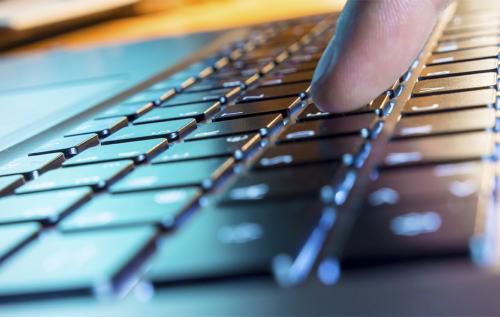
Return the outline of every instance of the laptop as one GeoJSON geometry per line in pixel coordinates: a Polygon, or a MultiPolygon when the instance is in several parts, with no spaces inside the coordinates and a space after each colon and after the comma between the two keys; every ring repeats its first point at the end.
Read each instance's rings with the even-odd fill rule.
{"type": "Polygon", "coordinates": [[[341,114],[320,111],[309,96],[310,80],[324,48],[334,33],[338,13],[299,18],[232,30],[71,52],[60,51],[33,57],[2,57],[0,64],[0,302],[0,316],[177,316],[200,315],[498,315],[498,266],[496,186],[498,146],[498,68],[500,13],[498,1],[464,1],[449,6],[418,58],[397,82],[360,110],[341,114]]]}

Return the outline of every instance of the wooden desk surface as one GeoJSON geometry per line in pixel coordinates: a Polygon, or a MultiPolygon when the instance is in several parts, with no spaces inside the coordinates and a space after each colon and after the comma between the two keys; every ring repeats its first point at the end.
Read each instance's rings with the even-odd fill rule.
{"type": "MultiPolygon", "coordinates": [[[[269,21],[335,11],[341,9],[344,4],[345,0],[221,0],[203,1],[155,0],[157,4],[167,5],[163,10],[152,13],[109,21],[25,46],[9,52],[11,54],[45,52],[55,49],[70,50],[128,42],[138,41],[172,35],[177,35],[195,32],[209,31],[242,26],[269,21]]],[[[139,12],[149,11],[153,2],[137,6],[139,12]]]]}

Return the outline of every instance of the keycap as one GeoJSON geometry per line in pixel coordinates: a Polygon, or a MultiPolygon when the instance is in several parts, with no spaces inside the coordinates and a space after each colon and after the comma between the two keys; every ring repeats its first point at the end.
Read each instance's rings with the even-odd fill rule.
{"type": "Polygon", "coordinates": [[[180,83],[181,83],[186,80],[186,75],[180,76],[177,79],[175,74],[173,76],[155,83],[146,89],[149,90],[157,90],[168,91],[172,89],[176,90],[180,90],[180,83]]]}
{"type": "Polygon", "coordinates": [[[436,47],[434,51],[440,53],[461,50],[475,48],[487,46],[492,46],[500,44],[500,37],[496,36],[484,36],[470,39],[458,40],[443,41],[439,43],[436,47]]]}
{"type": "Polygon", "coordinates": [[[461,51],[456,51],[447,53],[433,54],[427,59],[427,64],[438,64],[456,62],[466,61],[479,59],[490,58],[497,58],[500,49],[496,46],[489,46],[491,47],[486,47],[470,49],[461,51]]]}
{"type": "Polygon", "coordinates": [[[254,167],[257,168],[267,168],[281,166],[299,165],[335,161],[343,162],[349,164],[353,162],[356,155],[361,149],[363,145],[363,139],[359,137],[346,137],[342,138],[317,140],[312,140],[307,142],[295,143],[289,143],[269,148],[261,156],[254,167]]]}
{"type": "Polygon", "coordinates": [[[147,274],[146,278],[151,280],[157,285],[168,285],[176,282],[187,281],[206,280],[212,278],[271,273],[274,258],[279,255],[295,259],[304,246],[307,239],[318,222],[321,215],[320,210],[307,204],[279,202],[279,205],[265,204],[255,206],[243,205],[227,207],[210,208],[194,215],[189,222],[175,234],[167,237],[157,253],[151,261],[151,269],[147,274]]]}
{"type": "Polygon", "coordinates": [[[28,183],[16,190],[19,194],[42,191],[76,187],[89,186],[96,190],[103,189],[128,172],[133,169],[133,162],[129,161],[119,161],[113,162],[95,164],[64,168],[53,170],[44,174],[39,178],[28,183]]]}
{"type": "Polygon", "coordinates": [[[488,29],[497,28],[499,27],[499,23],[495,18],[491,19],[492,18],[488,19],[487,19],[471,21],[470,23],[466,23],[458,25],[450,25],[442,32],[445,34],[454,34],[458,33],[465,32],[476,29],[488,29]]]}
{"type": "Polygon", "coordinates": [[[464,32],[447,34],[448,35],[444,35],[439,39],[442,41],[452,41],[469,39],[477,37],[496,35],[500,35],[500,29],[496,28],[492,29],[483,29],[464,32]]]}
{"type": "Polygon", "coordinates": [[[128,104],[122,104],[114,106],[97,115],[95,119],[102,119],[116,117],[126,117],[130,120],[133,120],[150,111],[154,107],[153,103],[148,103],[138,102],[140,103],[128,104]]]}
{"type": "Polygon", "coordinates": [[[431,200],[423,198],[406,203],[403,199],[395,205],[365,208],[355,225],[352,234],[345,247],[343,254],[343,263],[354,263],[368,265],[372,262],[386,262],[427,257],[441,257],[449,255],[466,255],[475,233],[476,220],[478,204],[477,197],[456,198],[452,199],[441,199],[431,200]]]}
{"type": "Polygon", "coordinates": [[[161,122],[146,124],[130,126],[122,129],[108,138],[102,141],[102,144],[106,144],[128,142],[149,139],[166,138],[170,141],[173,141],[183,137],[196,128],[196,120],[192,119],[180,119],[182,120],[177,120],[161,122]]]}
{"type": "Polygon", "coordinates": [[[224,103],[228,100],[226,96],[233,88],[225,88],[218,90],[213,90],[205,92],[181,93],[161,103],[161,107],[165,107],[183,105],[189,104],[209,102],[209,101],[216,102],[224,103]]]}
{"type": "Polygon", "coordinates": [[[468,108],[492,106],[496,103],[496,90],[492,89],[481,89],[481,90],[462,92],[431,96],[412,98],[406,103],[402,111],[404,115],[420,114],[424,113],[445,111],[454,110],[460,110],[468,108]]]}
{"type": "Polygon", "coordinates": [[[197,130],[192,133],[185,138],[186,141],[198,140],[202,139],[226,136],[233,136],[241,134],[258,133],[263,136],[267,136],[280,126],[281,126],[283,117],[279,114],[267,114],[269,115],[264,115],[252,117],[212,123],[208,124],[200,125],[197,130]]]}
{"type": "Polygon", "coordinates": [[[314,72],[312,71],[305,71],[301,72],[287,74],[278,73],[276,74],[272,73],[267,76],[260,82],[260,86],[269,86],[285,84],[304,82],[310,82],[313,76],[314,72]]]}
{"type": "Polygon", "coordinates": [[[8,176],[0,177],[0,196],[3,196],[11,194],[16,188],[24,184],[25,180],[23,176],[19,175],[11,175],[13,176],[8,176]]]}
{"type": "Polygon", "coordinates": [[[76,211],[66,218],[58,225],[58,229],[65,231],[75,231],[93,229],[130,226],[147,225],[161,225],[164,229],[173,228],[186,212],[195,206],[201,193],[200,189],[194,188],[186,188],[184,189],[154,191],[148,192],[132,193],[125,195],[110,195],[100,196],[96,198],[76,211]]]}
{"type": "Polygon", "coordinates": [[[127,118],[123,117],[113,118],[98,120],[94,120],[85,122],[81,124],[72,130],[65,134],[66,137],[71,136],[81,135],[88,134],[97,134],[100,138],[104,138],[108,136],[122,128],[127,126],[128,122],[127,118]]]}
{"type": "Polygon", "coordinates": [[[474,132],[452,135],[442,136],[438,136],[430,138],[424,138],[404,140],[389,143],[386,147],[386,152],[384,156],[383,163],[385,167],[413,165],[418,165],[426,163],[441,163],[462,161],[488,158],[492,156],[494,151],[493,138],[493,134],[486,132],[474,132]]]}
{"type": "Polygon", "coordinates": [[[300,72],[305,71],[312,71],[316,69],[317,63],[316,61],[312,62],[299,63],[291,61],[289,62],[286,61],[280,65],[276,68],[274,69],[275,73],[287,73],[287,74],[300,72]]]}
{"type": "Polygon", "coordinates": [[[189,105],[168,107],[164,108],[156,108],[151,111],[133,122],[135,124],[140,124],[164,121],[183,119],[189,118],[196,119],[196,121],[204,121],[212,116],[220,110],[220,103],[207,102],[209,103],[204,103],[189,105]]]}
{"type": "Polygon", "coordinates": [[[75,155],[91,147],[99,144],[99,139],[97,134],[91,134],[87,135],[84,135],[68,137],[54,139],[35,149],[30,155],[35,155],[53,153],[60,152],[64,153],[65,157],[70,157],[75,155]]]}
{"type": "Polygon", "coordinates": [[[305,82],[306,83],[299,83],[282,85],[272,86],[260,87],[250,90],[242,97],[238,99],[238,103],[252,102],[270,99],[288,97],[299,97],[304,100],[307,96],[309,89],[309,83],[305,82]]]}
{"type": "Polygon", "coordinates": [[[212,75],[204,80],[192,86],[185,90],[185,91],[189,93],[194,92],[205,92],[213,90],[218,90],[226,88],[244,87],[244,83],[243,80],[235,79],[236,80],[226,79],[212,79],[212,75]]]}
{"type": "Polygon", "coordinates": [[[486,193],[492,189],[494,177],[492,174],[492,167],[487,164],[480,161],[471,161],[471,162],[443,164],[403,168],[395,170],[386,170],[382,171],[376,180],[370,183],[366,192],[366,200],[365,205],[375,207],[386,205],[396,205],[404,197],[407,201],[411,199],[417,200],[424,199],[440,199],[449,196],[450,201],[454,197],[461,198],[486,193]]]}
{"type": "Polygon", "coordinates": [[[4,164],[0,166],[0,176],[16,175],[17,174],[23,175],[27,179],[32,179],[37,177],[41,174],[49,170],[60,166],[64,160],[64,155],[61,153],[51,153],[47,154],[32,156],[26,156],[15,159],[4,164]]]}
{"type": "Polygon", "coordinates": [[[225,110],[218,114],[213,119],[213,121],[231,120],[235,118],[251,117],[251,116],[274,113],[278,113],[286,117],[300,108],[303,104],[299,98],[291,97],[293,98],[283,98],[267,100],[258,102],[239,104],[228,106],[225,110]]]}
{"type": "Polygon", "coordinates": [[[420,77],[428,79],[428,78],[448,76],[453,75],[462,75],[472,73],[492,71],[496,71],[498,68],[498,59],[489,58],[491,59],[486,59],[470,61],[465,62],[448,64],[431,66],[424,68],[420,74],[420,77]]]}
{"type": "Polygon", "coordinates": [[[389,114],[392,109],[392,107],[389,101],[389,93],[384,93],[365,106],[355,110],[347,112],[335,113],[325,112],[321,110],[314,104],[309,104],[301,113],[298,118],[298,121],[302,121],[317,120],[340,117],[353,116],[357,115],[371,113],[369,114],[385,115],[389,114]]]}
{"type": "Polygon", "coordinates": [[[254,150],[260,145],[261,137],[257,134],[246,134],[232,137],[220,138],[211,139],[175,144],[166,151],[162,153],[152,161],[153,164],[192,160],[216,157],[233,157],[237,160],[241,160],[254,150]]]}
{"type": "Polygon", "coordinates": [[[155,139],[149,140],[106,145],[92,148],[64,162],[63,166],[72,166],[86,164],[90,164],[123,160],[133,160],[136,164],[141,163],[150,159],[168,147],[168,141],[165,139],[155,139]]]}
{"type": "Polygon", "coordinates": [[[170,96],[176,93],[173,89],[171,91],[155,90],[145,90],[138,93],[122,101],[123,104],[142,103],[146,104],[152,102],[150,103],[158,104],[164,95],[166,95],[170,96]]]}
{"type": "Polygon", "coordinates": [[[495,110],[490,108],[478,108],[468,110],[440,113],[404,117],[397,125],[394,134],[394,138],[399,138],[425,136],[439,134],[453,133],[493,129],[496,124],[495,110]]]}
{"type": "Polygon", "coordinates": [[[152,251],[156,233],[151,227],[121,229],[104,232],[88,232],[63,235],[55,233],[33,242],[7,261],[0,269],[0,301],[24,300],[28,299],[53,297],[57,295],[64,297],[79,295],[92,295],[102,298],[107,298],[116,293],[124,292],[129,284],[131,276],[143,263],[145,259],[152,251]]]}
{"type": "MultiPolygon", "coordinates": [[[[80,188],[61,190],[39,193],[33,193],[24,195],[8,196],[0,199],[0,224],[10,223],[38,221],[44,223],[55,223],[67,214],[83,203],[90,199],[91,189],[85,188],[80,188]]],[[[0,226],[0,232],[2,231],[0,226]]]]}
{"type": "Polygon", "coordinates": [[[286,200],[300,200],[307,199],[316,200],[320,198],[322,194],[327,194],[339,184],[342,174],[344,170],[340,163],[332,162],[324,164],[316,164],[305,166],[295,166],[291,168],[270,169],[255,171],[239,176],[236,181],[224,193],[220,195],[219,199],[222,204],[232,203],[253,202],[257,202],[273,200],[281,201],[286,200]]]}
{"type": "Polygon", "coordinates": [[[23,223],[25,224],[2,225],[0,232],[0,264],[7,258],[27,243],[32,240],[36,236],[40,229],[39,225],[35,223],[23,223]]]}
{"type": "Polygon", "coordinates": [[[292,125],[287,128],[281,135],[278,142],[289,142],[313,139],[335,137],[350,135],[358,135],[364,137],[368,137],[372,128],[377,120],[372,114],[361,114],[360,115],[347,118],[337,118],[321,120],[309,121],[292,125]]]}
{"type": "Polygon", "coordinates": [[[205,189],[209,189],[213,187],[218,180],[227,175],[232,171],[234,160],[231,158],[212,158],[204,160],[187,161],[165,164],[161,164],[149,166],[145,166],[138,168],[110,188],[110,192],[116,193],[151,190],[171,188],[199,186],[205,189]]]}
{"type": "Polygon", "coordinates": [[[443,78],[424,80],[416,83],[413,90],[413,95],[417,96],[418,95],[432,94],[450,92],[463,90],[496,87],[497,81],[497,74],[492,72],[484,73],[443,78]]]}

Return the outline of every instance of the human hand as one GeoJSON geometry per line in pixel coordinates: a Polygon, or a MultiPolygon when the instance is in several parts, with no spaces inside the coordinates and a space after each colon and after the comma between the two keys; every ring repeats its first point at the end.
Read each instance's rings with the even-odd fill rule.
{"type": "Polygon", "coordinates": [[[384,90],[391,86],[410,65],[416,57],[428,38],[442,10],[449,4],[450,0],[349,0],[340,16],[337,26],[336,34],[326,49],[315,72],[312,85],[312,92],[313,98],[317,105],[325,111],[336,112],[350,111],[367,104],[384,90]]]}

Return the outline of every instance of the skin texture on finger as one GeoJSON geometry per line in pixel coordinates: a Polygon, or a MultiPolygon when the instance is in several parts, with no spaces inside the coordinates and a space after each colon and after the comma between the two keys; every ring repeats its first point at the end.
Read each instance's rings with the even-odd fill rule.
{"type": "Polygon", "coordinates": [[[440,13],[448,4],[449,0],[349,0],[346,5],[337,23],[336,34],[324,52],[315,72],[312,85],[312,91],[313,99],[319,107],[326,111],[337,112],[349,111],[365,105],[382,92],[390,87],[408,68],[420,51],[431,33],[440,13]]]}

